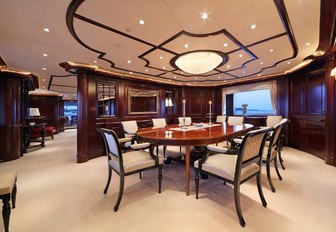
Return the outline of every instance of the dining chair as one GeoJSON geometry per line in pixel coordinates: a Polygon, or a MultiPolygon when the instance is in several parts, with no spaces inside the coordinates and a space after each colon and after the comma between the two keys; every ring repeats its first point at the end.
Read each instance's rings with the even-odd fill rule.
{"type": "Polygon", "coordinates": [[[264,129],[248,132],[244,138],[242,144],[237,154],[231,155],[233,154],[220,153],[214,154],[210,156],[208,152],[202,159],[195,161],[194,165],[195,175],[196,199],[199,197],[199,177],[200,173],[214,177],[224,181],[226,183],[232,184],[234,188],[234,198],[235,206],[238,218],[242,227],[246,224],[242,213],[240,199],[240,185],[254,177],[256,177],[258,193],[263,206],[266,207],[267,203],[263,194],[261,182],[261,169],[262,157],[267,136],[270,130],[271,129],[264,129]]]}
{"type": "MultiPolygon", "coordinates": [[[[125,138],[120,138],[118,139],[121,144],[126,148],[131,148],[131,145],[133,145],[140,142],[137,139],[137,135],[138,127],[137,122],[134,120],[130,120],[132,121],[121,121],[122,128],[124,135],[125,138]],[[131,141],[128,140],[131,139],[131,141]]],[[[145,144],[149,145],[148,143],[145,144]]]]}
{"type": "MultiPolygon", "coordinates": [[[[153,127],[158,128],[163,128],[167,125],[166,120],[165,118],[154,118],[152,119],[153,127]]],[[[163,144],[163,156],[165,159],[166,148],[165,144],[164,146],[163,144]]],[[[159,146],[155,147],[158,149],[156,149],[157,151],[157,156],[159,153],[159,146]]],[[[171,160],[169,160],[165,161],[166,164],[171,162],[169,161],[171,160]]]]}
{"type": "Polygon", "coordinates": [[[244,120],[244,118],[240,116],[228,116],[228,118],[227,123],[231,125],[242,125],[244,120]]]}
{"type": "Polygon", "coordinates": [[[284,140],[285,134],[285,127],[289,122],[290,121],[286,118],[282,118],[280,122],[277,122],[279,123],[275,126],[279,125],[283,125],[282,131],[280,137],[279,147],[278,152],[278,156],[280,164],[283,170],[285,170],[285,167],[283,163],[284,163],[281,152],[283,149],[284,140]]]}
{"type": "Polygon", "coordinates": [[[272,135],[268,138],[270,139],[266,142],[266,146],[264,148],[263,159],[263,163],[267,164],[266,165],[266,171],[268,182],[273,193],[275,190],[274,186],[272,182],[270,169],[271,167],[271,163],[273,162],[277,175],[280,181],[281,179],[282,181],[282,177],[280,174],[278,167],[277,157],[279,152],[280,146],[280,141],[281,135],[283,131],[283,124],[279,124],[272,127],[272,135]]]}
{"type": "Polygon", "coordinates": [[[192,124],[192,120],[191,117],[178,117],[179,125],[180,126],[182,126],[183,124],[183,120],[185,119],[185,124],[184,125],[189,126],[190,125],[192,124]]]}
{"type": "Polygon", "coordinates": [[[0,172],[0,198],[1,199],[3,204],[2,211],[4,230],[5,232],[9,232],[9,226],[11,213],[11,209],[16,207],[16,203],[17,185],[16,186],[17,178],[17,172],[15,171],[8,171],[4,172],[0,172]],[[12,203],[12,207],[11,206],[11,201],[12,203]]]}
{"type": "Polygon", "coordinates": [[[114,207],[115,212],[118,210],[122,197],[124,189],[124,182],[125,176],[132,175],[138,172],[141,180],[141,172],[151,169],[158,168],[158,192],[161,193],[162,173],[163,162],[161,158],[153,154],[153,150],[151,145],[147,146],[144,144],[135,144],[130,147],[134,146],[138,149],[127,152],[123,153],[122,154],[121,150],[116,133],[112,130],[107,129],[103,128],[98,128],[97,131],[100,132],[103,138],[107,157],[108,165],[108,177],[106,186],[104,190],[104,194],[106,194],[108,190],[111,181],[112,175],[112,170],[119,175],[120,179],[119,190],[118,197],[114,207]],[[142,150],[149,148],[149,152],[142,150]]]}
{"type": "Polygon", "coordinates": [[[225,123],[226,121],[226,116],[224,115],[217,115],[216,120],[216,122],[225,123]]]}
{"type": "Polygon", "coordinates": [[[272,116],[270,115],[266,117],[266,127],[273,127],[277,125],[282,119],[284,117],[280,116],[272,116]]]}

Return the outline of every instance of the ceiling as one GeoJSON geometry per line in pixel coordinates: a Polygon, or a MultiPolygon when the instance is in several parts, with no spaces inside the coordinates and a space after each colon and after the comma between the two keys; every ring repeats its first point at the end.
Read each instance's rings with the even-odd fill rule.
{"type": "Polygon", "coordinates": [[[39,77],[39,85],[41,89],[57,91],[67,98],[76,98],[77,82],[75,75],[65,71],[59,64],[68,61],[88,64],[97,66],[102,70],[121,73],[131,76],[176,85],[207,86],[215,86],[252,79],[281,75],[297,68],[306,63],[308,57],[316,52],[319,44],[320,18],[320,0],[260,0],[256,1],[246,0],[125,0],[96,0],[74,1],[66,0],[48,1],[28,0],[22,1],[14,0],[1,0],[0,17],[0,56],[8,67],[31,72],[39,77]],[[213,51],[226,57],[224,61],[212,71],[203,74],[193,75],[179,70],[173,60],[186,53],[200,50],[213,51]],[[140,24],[138,20],[143,20],[145,24],[140,24]],[[44,32],[45,27],[50,32],[44,32]]]}

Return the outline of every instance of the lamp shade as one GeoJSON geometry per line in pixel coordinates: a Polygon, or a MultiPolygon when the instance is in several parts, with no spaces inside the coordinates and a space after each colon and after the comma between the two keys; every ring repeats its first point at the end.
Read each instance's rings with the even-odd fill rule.
{"type": "Polygon", "coordinates": [[[39,108],[29,108],[29,112],[28,116],[33,117],[40,116],[39,108]]]}
{"type": "Polygon", "coordinates": [[[165,101],[165,106],[168,107],[172,107],[173,105],[172,99],[170,98],[166,98],[165,101]]]}

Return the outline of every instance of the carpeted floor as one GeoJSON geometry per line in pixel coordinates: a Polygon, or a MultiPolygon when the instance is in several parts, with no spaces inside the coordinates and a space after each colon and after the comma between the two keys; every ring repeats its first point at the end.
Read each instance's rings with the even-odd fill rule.
{"type": "MultiPolygon", "coordinates": [[[[81,164],[76,164],[76,130],[68,130],[55,136],[55,140],[48,139],[44,148],[31,150],[18,160],[0,163],[0,171],[17,170],[18,174],[18,184],[17,207],[11,211],[10,232],[77,232],[96,231],[103,232],[108,231],[119,232],[143,231],[148,232],[155,231],[166,232],[190,231],[194,232],[219,231],[264,231],[323,232],[336,231],[336,168],[326,165],[323,161],[309,154],[291,148],[285,147],[283,153],[286,169],[281,171],[283,181],[278,180],[274,170],[272,170],[274,184],[276,188],[276,194],[270,191],[266,178],[265,169],[263,169],[263,189],[268,204],[267,208],[262,207],[254,179],[241,186],[241,203],[246,225],[245,229],[241,227],[237,218],[233,200],[233,191],[231,185],[224,185],[216,179],[201,180],[200,187],[200,199],[196,200],[194,192],[193,169],[191,173],[191,196],[185,196],[185,171],[183,162],[174,162],[163,167],[163,190],[160,195],[157,191],[157,171],[153,170],[145,172],[141,181],[137,175],[126,177],[124,195],[118,212],[114,212],[113,208],[117,195],[119,180],[117,175],[113,175],[109,192],[104,196],[103,191],[107,176],[107,166],[106,157],[100,157],[81,164]]],[[[0,218],[1,231],[3,222],[0,218]]]]}

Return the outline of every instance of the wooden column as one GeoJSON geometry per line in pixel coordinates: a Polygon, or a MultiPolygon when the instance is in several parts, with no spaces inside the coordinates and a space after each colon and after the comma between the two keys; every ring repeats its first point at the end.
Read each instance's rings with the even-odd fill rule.
{"type": "Polygon", "coordinates": [[[335,138],[336,134],[335,125],[336,120],[335,115],[335,105],[336,83],[335,79],[336,77],[331,77],[330,74],[331,70],[335,67],[336,67],[336,60],[335,62],[336,53],[334,53],[331,58],[327,61],[326,68],[325,79],[326,77],[326,103],[327,101],[326,108],[326,139],[326,147],[325,160],[326,164],[332,165],[336,166],[335,138]]]}
{"type": "Polygon", "coordinates": [[[22,125],[24,122],[26,112],[24,112],[26,108],[25,105],[25,99],[27,92],[26,88],[33,88],[32,79],[30,73],[24,73],[7,69],[3,69],[2,70],[0,66],[0,146],[1,150],[0,155],[0,162],[8,161],[18,159],[23,153],[23,132],[22,125]]]}
{"type": "Polygon", "coordinates": [[[77,133],[77,162],[80,163],[86,162],[89,160],[88,155],[89,146],[88,139],[88,128],[89,116],[88,118],[89,112],[89,78],[87,73],[85,72],[79,72],[78,75],[77,102],[78,106],[77,133]]]}

